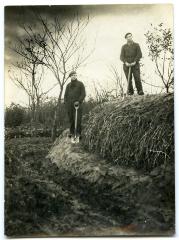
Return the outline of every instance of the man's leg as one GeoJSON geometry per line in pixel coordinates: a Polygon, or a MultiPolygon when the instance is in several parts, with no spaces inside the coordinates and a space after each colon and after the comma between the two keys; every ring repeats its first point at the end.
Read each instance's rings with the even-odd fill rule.
{"type": "Polygon", "coordinates": [[[75,128],[74,123],[74,108],[73,104],[69,104],[68,109],[68,114],[70,125],[70,134],[73,135],[74,135],[74,126],[75,128]]]}
{"type": "Polygon", "coordinates": [[[135,83],[137,90],[138,94],[140,95],[144,95],[144,94],[141,81],[140,74],[140,67],[138,63],[134,66],[133,65],[133,69],[132,72],[133,70],[133,74],[135,82],[135,83]]]}
{"type": "MultiPolygon", "coordinates": [[[[129,67],[127,67],[124,63],[123,68],[127,81],[128,85],[127,93],[130,95],[133,95],[134,93],[132,81],[132,70],[131,72],[130,71],[129,84],[128,81],[129,67]]],[[[131,67],[131,71],[132,69],[131,67]]]]}
{"type": "Polygon", "coordinates": [[[81,126],[82,116],[82,106],[80,103],[78,111],[78,116],[77,120],[78,118],[77,122],[78,120],[77,125],[77,133],[80,137],[81,136],[81,132],[82,130],[81,126]]]}

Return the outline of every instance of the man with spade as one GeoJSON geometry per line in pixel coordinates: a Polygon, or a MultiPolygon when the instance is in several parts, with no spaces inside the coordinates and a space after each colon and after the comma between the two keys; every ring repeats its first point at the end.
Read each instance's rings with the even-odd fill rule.
{"type": "Polygon", "coordinates": [[[140,95],[144,95],[140,75],[140,67],[139,62],[142,56],[142,53],[139,44],[134,42],[132,39],[132,34],[130,33],[126,33],[125,36],[126,41],[127,39],[127,43],[122,46],[120,58],[123,63],[123,69],[128,82],[127,95],[133,95],[134,93],[134,91],[132,81],[132,74],[133,76],[135,81],[135,85],[137,89],[138,94],[140,95]]]}
{"type": "Polygon", "coordinates": [[[77,73],[74,71],[72,71],[69,75],[70,79],[71,77],[71,82],[69,83],[68,84],[65,91],[64,100],[65,105],[66,105],[68,116],[70,123],[70,133],[69,137],[71,137],[71,139],[72,143],[79,142],[79,140],[81,136],[81,129],[82,109],[82,103],[86,95],[84,84],[80,81],[77,80],[77,73]]]}

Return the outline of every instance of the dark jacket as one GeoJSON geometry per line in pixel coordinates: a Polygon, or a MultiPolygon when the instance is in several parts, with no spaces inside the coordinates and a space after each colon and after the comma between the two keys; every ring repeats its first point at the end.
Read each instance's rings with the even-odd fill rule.
{"type": "Polygon", "coordinates": [[[139,62],[141,57],[142,57],[142,54],[141,49],[138,43],[133,42],[132,44],[126,44],[122,46],[121,53],[120,57],[121,61],[125,63],[126,62],[131,63],[135,61],[135,62],[139,62]]]}
{"type": "Polygon", "coordinates": [[[65,104],[68,103],[66,104],[70,103],[74,103],[76,101],[80,101],[78,102],[82,103],[86,95],[84,84],[81,81],[75,80],[71,81],[67,86],[65,91],[64,100],[65,104]]]}

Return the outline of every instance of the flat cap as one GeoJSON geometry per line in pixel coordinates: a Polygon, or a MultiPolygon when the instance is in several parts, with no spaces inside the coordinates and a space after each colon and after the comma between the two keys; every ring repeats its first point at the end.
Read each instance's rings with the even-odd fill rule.
{"type": "Polygon", "coordinates": [[[71,71],[69,75],[69,77],[70,77],[75,74],[76,74],[76,71],[71,71]]]}
{"type": "Polygon", "coordinates": [[[126,39],[128,35],[132,35],[133,34],[129,32],[125,34],[125,39],[126,39]]]}

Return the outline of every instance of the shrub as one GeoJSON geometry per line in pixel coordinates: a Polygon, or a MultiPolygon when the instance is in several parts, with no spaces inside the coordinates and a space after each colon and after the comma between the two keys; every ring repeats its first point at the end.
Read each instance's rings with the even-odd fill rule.
{"type": "Polygon", "coordinates": [[[6,107],[5,114],[5,126],[8,127],[16,127],[22,124],[23,120],[24,120],[25,116],[26,113],[24,108],[17,104],[18,105],[14,104],[11,104],[11,106],[7,108],[6,107]]]}

